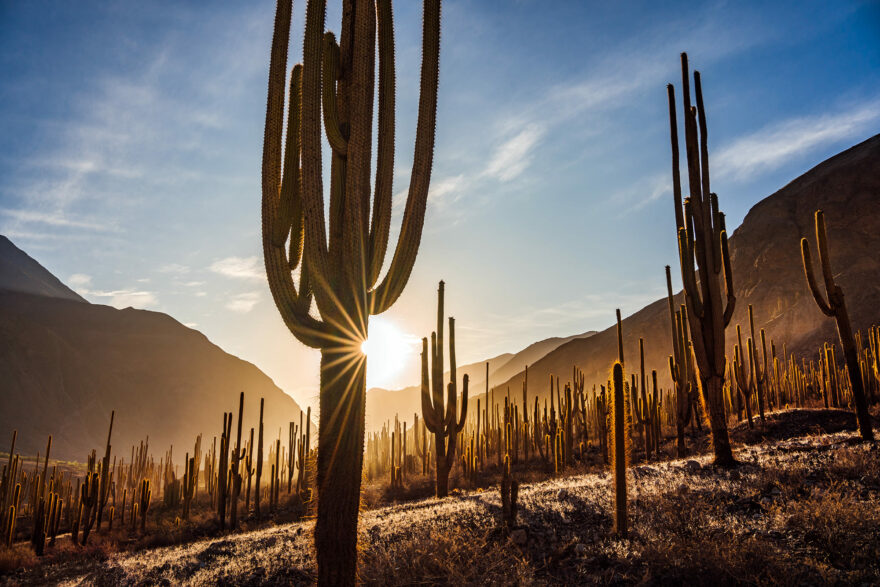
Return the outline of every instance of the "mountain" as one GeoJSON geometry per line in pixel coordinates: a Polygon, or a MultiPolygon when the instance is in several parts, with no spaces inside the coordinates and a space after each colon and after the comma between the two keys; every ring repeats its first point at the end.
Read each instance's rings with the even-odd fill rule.
{"type": "Polygon", "coordinates": [[[223,351],[198,331],[186,327],[166,314],[129,308],[121,310],[84,301],[3,236],[0,240],[0,426],[0,449],[5,451],[13,430],[18,429],[17,451],[26,456],[45,452],[47,435],[53,434],[51,457],[84,461],[91,448],[103,452],[111,410],[116,412],[112,441],[115,454],[129,460],[130,446],[149,436],[151,450],[157,461],[173,444],[175,461],[182,462],[185,452],[191,451],[197,433],[203,433],[203,451],[220,434],[224,410],[237,413],[239,392],[245,391],[245,437],[258,418],[260,397],[265,397],[264,424],[266,442],[280,434],[286,444],[289,420],[299,422],[300,407],[255,366],[223,351]]]}
{"type": "Polygon", "coordinates": [[[28,293],[41,296],[87,303],[86,300],[65,285],[36,261],[14,245],[7,237],[0,235],[0,290],[4,290],[28,293]]]}
{"type": "MultiPolygon", "coordinates": [[[[815,263],[817,259],[813,214],[819,208],[825,213],[831,260],[837,282],[843,289],[854,328],[863,329],[880,320],[880,134],[825,161],[755,205],[729,240],[737,305],[726,337],[731,354],[738,323],[744,328],[743,341],[748,335],[748,305],[753,304],[756,332],[764,328],[769,339],[775,341],[778,354],[782,355],[784,345],[789,353],[810,358],[824,340],[838,340],[835,321],[824,316],[814,302],[805,280],[800,252],[800,239],[805,236],[810,239],[815,263]]],[[[605,382],[617,352],[616,324],[592,337],[568,342],[529,366],[530,390],[543,395],[550,373],[558,375],[568,381],[573,364],[585,371],[587,387],[605,382]]],[[[660,386],[669,386],[668,357],[671,351],[671,329],[667,302],[664,297],[623,320],[626,367],[630,373],[638,371],[638,339],[645,338],[646,370],[657,369],[660,386]]],[[[518,373],[501,385],[519,389],[524,374],[518,373]]],[[[658,267],[657,280],[664,280],[663,268],[658,267]]],[[[680,291],[675,298],[676,304],[684,303],[680,291]]]]}
{"type": "MultiPolygon", "coordinates": [[[[564,337],[554,337],[536,342],[516,353],[506,353],[486,360],[456,367],[459,384],[466,373],[469,378],[469,392],[472,398],[483,393],[486,387],[486,364],[489,364],[489,385],[493,386],[508,379],[518,373],[524,366],[529,365],[561,345],[576,339],[592,336],[595,331],[564,337]]],[[[397,390],[388,390],[380,388],[371,388],[367,394],[367,430],[379,430],[384,422],[392,420],[396,414],[409,423],[414,420],[408,416],[414,413],[421,415],[420,384],[397,390]]],[[[449,372],[445,371],[444,381],[449,381],[449,372]]],[[[476,400],[471,403],[476,407],[476,400]]]]}

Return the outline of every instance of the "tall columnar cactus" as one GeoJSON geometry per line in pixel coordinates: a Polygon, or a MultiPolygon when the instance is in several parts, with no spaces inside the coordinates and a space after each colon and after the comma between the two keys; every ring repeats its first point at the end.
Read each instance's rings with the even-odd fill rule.
{"type": "Polygon", "coordinates": [[[111,439],[113,423],[115,415],[115,410],[111,412],[111,418],[108,431],[108,435],[105,447],[105,454],[102,460],[101,469],[99,499],[97,515],[97,519],[98,531],[100,531],[103,515],[103,511],[109,497],[110,491],[110,486],[112,482],[112,477],[110,473],[111,439]]]}
{"type": "Polygon", "coordinates": [[[694,369],[691,346],[688,334],[687,315],[686,307],[682,305],[677,311],[675,308],[671,282],[670,266],[666,265],[666,272],[669,309],[671,324],[673,354],[669,356],[670,373],[675,391],[675,405],[677,444],[677,456],[682,459],[687,453],[684,436],[685,430],[692,416],[691,383],[694,379],[694,369]]]}
{"type": "Polygon", "coordinates": [[[824,215],[821,210],[816,210],[815,215],[816,238],[827,298],[827,302],[820,291],[814,275],[809,243],[806,238],[801,238],[802,259],[806,277],[810,290],[819,308],[825,315],[835,318],[847,368],[849,375],[854,403],[861,436],[865,440],[873,440],[874,437],[853,333],[843,291],[834,279],[829,256],[824,215]]]}
{"type": "Polygon", "coordinates": [[[451,467],[454,462],[458,434],[463,430],[467,414],[468,390],[468,375],[464,374],[462,386],[460,414],[457,418],[458,389],[456,379],[455,341],[454,334],[454,318],[449,317],[449,339],[450,381],[444,387],[443,378],[443,320],[444,284],[441,280],[438,290],[437,330],[431,334],[430,361],[429,371],[428,339],[424,337],[421,359],[422,378],[421,389],[422,414],[425,425],[434,436],[436,459],[436,489],[437,497],[446,497],[448,493],[448,478],[451,467]],[[444,390],[448,394],[444,405],[444,390]]]}
{"type": "Polygon", "coordinates": [[[754,326],[753,307],[749,303],[748,310],[750,329],[749,347],[750,367],[755,383],[755,391],[759,410],[759,414],[762,424],[766,422],[765,415],[765,386],[767,382],[767,368],[768,364],[767,357],[766,335],[764,329],[760,329],[760,335],[762,351],[761,357],[758,356],[757,349],[757,339],[754,326]]]}
{"type": "Polygon", "coordinates": [[[424,0],[423,42],[419,110],[411,177],[400,237],[386,276],[379,281],[388,246],[394,169],[395,97],[394,35],[391,0],[343,0],[340,42],[325,29],[326,0],[309,0],[307,4],[302,64],[293,68],[283,168],[282,163],[287,53],[293,0],[278,0],[272,47],[264,140],[262,184],[263,242],[266,271],[273,298],[288,328],[302,343],[322,350],[317,471],[318,497],[316,539],[319,584],[351,584],[355,581],[357,530],[364,438],[366,364],[360,347],[367,336],[369,315],[387,311],[402,293],[415,262],[422,231],[433,157],[439,66],[440,0],[424,0]],[[325,217],[322,165],[322,112],[324,130],[331,146],[329,242],[325,217]],[[375,187],[369,186],[372,161],[377,30],[378,34],[378,139],[375,187]],[[309,313],[314,297],[321,320],[309,313]],[[299,284],[294,283],[293,272],[299,269],[299,284]]]}
{"type": "Polygon", "coordinates": [[[626,404],[627,394],[624,388],[623,364],[617,360],[612,367],[611,404],[611,428],[610,433],[613,440],[611,454],[615,495],[614,504],[615,508],[614,523],[614,529],[616,534],[621,537],[627,537],[627,503],[626,470],[629,459],[630,437],[630,421],[626,404]]]}
{"type": "Polygon", "coordinates": [[[719,210],[717,196],[710,189],[706,116],[699,72],[694,71],[696,106],[692,108],[687,54],[681,53],[685,140],[690,196],[682,202],[674,86],[668,84],[668,93],[671,136],[673,189],[679,256],[692,342],[702,400],[709,422],[716,465],[730,466],[735,463],[730,444],[724,410],[725,348],[725,330],[736,306],[724,216],[719,210]],[[722,272],[726,299],[722,299],[722,272]]]}

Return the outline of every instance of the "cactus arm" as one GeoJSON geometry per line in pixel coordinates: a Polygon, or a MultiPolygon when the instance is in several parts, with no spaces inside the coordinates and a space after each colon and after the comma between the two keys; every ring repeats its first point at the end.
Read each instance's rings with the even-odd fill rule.
{"type": "Polygon", "coordinates": [[[431,398],[430,391],[430,381],[428,371],[428,353],[427,338],[423,338],[422,344],[423,348],[421,356],[422,368],[421,399],[423,418],[426,427],[431,433],[436,434],[440,433],[442,423],[438,417],[431,398]]]}
{"type": "Polygon", "coordinates": [[[460,433],[464,428],[467,414],[468,400],[468,388],[469,378],[466,373],[463,377],[463,384],[461,398],[462,396],[462,402],[460,416],[457,425],[455,425],[455,433],[460,433]]]}
{"type": "MultiPolygon", "coordinates": [[[[330,270],[325,221],[322,170],[321,63],[325,23],[326,0],[310,0],[307,4],[303,52],[304,58],[302,78],[301,136],[302,152],[302,195],[305,235],[304,252],[311,270],[313,281],[313,292],[319,308],[323,313],[325,309],[331,312],[339,305],[332,292],[335,276],[330,270]]],[[[281,42],[286,46],[289,37],[286,33],[281,42]]],[[[277,42],[273,38],[273,50],[277,42]]]]}
{"type": "Polygon", "coordinates": [[[341,242],[339,275],[354,294],[354,302],[358,308],[357,319],[367,322],[367,296],[366,272],[367,240],[371,194],[370,173],[372,158],[373,106],[374,101],[376,36],[376,21],[375,2],[353,2],[354,16],[351,56],[350,82],[346,90],[349,99],[347,117],[349,125],[348,147],[345,164],[343,223],[345,227],[341,242]]]}
{"type": "Polygon", "coordinates": [[[378,314],[387,310],[399,297],[407,282],[416,258],[422,231],[432,166],[435,134],[437,97],[439,70],[440,15],[440,0],[424,0],[423,46],[418,120],[410,186],[399,238],[388,272],[380,284],[371,291],[370,308],[372,314],[378,314]]]}
{"type": "MultiPolygon", "coordinates": [[[[445,422],[445,427],[449,430],[455,427],[456,423],[457,403],[457,389],[455,347],[454,318],[449,316],[449,342],[450,364],[450,381],[447,386],[448,395],[445,422]]],[[[442,349],[441,351],[441,362],[442,360],[442,349]]]]}
{"type": "Polygon", "coordinates": [[[684,227],[684,221],[681,188],[679,147],[674,87],[672,84],[667,84],[667,91],[669,108],[670,132],[672,159],[672,169],[673,191],[675,210],[676,226],[679,230],[684,227]]]}
{"type": "Polygon", "coordinates": [[[723,317],[723,323],[726,328],[729,325],[736,305],[736,300],[733,283],[733,276],[726,230],[722,230],[720,234],[721,252],[723,262],[727,303],[723,317]]]}
{"type": "Polygon", "coordinates": [[[347,142],[340,128],[337,106],[336,83],[339,77],[339,49],[333,33],[328,31],[324,33],[322,59],[322,109],[325,132],[329,143],[334,152],[344,157],[347,151],[347,142]]]}
{"type": "Polygon", "coordinates": [[[374,287],[379,277],[386,253],[389,237],[391,215],[395,144],[395,91],[396,75],[395,70],[393,17],[390,0],[378,0],[377,7],[379,62],[378,135],[374,197],[372,212],[372,220],[369,234],[368,287],[374,287]]]}
{"type": "Polygon", "coordinates": [[[703,306],[698,293],[695,273],[694,260],[694,250],[688,241],[687,230],[683,228],[679,230],[678,237],[682,275],[685,282],[685,296],[691,312],[697,319],[702,319],[703,313],[703,306]]]}
{"type": "MultiPolygon", "coordinates": [[[[302,281],[306,286],[297,291],[290,272],[291,268],[285,249],[285,240],[293,227],[291,237],[291,250],[296,249],[302,237],[299,224],[294,222],[298,202],[297,191],[297,180],[298,172],[295,163],[285,167],[286,182],[281,177],[281,143],[285,87],[286,50],[290,24],[290,3],[282,0],[277,10],[270,69],[264,142],[262,183],[263,233],[264,256],[267,275],[273,298],[286,324],[293,334],[305,344],[315,347],[319,346],[326,331],[323,324],[308,314],[311,299],[308,270],[303,276],[302,281]]],[[[288,162],[296,160],[297,142],[288,135],[288,162]]],[[[295,89],[299,78],[296,69],[291,84],[295,89]]],[[[291,112],[291,121],[295,126],[297,117],[291,112]]],[[[295,101],[298,92],[292,91],[295,101]]],[[[292,135],[298,134],[293,128],[292,135]]]]}
{"type": "Polygon", "coordinates": [[[830,317],[834,317],[834,311],[825,300],[818,288],[813,271],[813,267],[809,244],[806,238],[801,238],[801,245],[802,259],[806,278],[809,288],[814,299],[821,311],[826,315],[830,317]]]}

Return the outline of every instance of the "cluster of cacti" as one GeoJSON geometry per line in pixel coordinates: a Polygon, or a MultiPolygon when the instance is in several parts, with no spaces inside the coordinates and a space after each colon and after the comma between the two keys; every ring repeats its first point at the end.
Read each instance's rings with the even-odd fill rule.
{"type": "Polygon", "coordinates": [[[648,392],[644,362],[644,340],[640,337],[639,342],[640,364],[640,380],[633,374],[630,389],[629,405],[631,406],[632,419],[643,442],[646,459],[650,459],[653,451],[655,458],[660,459],[661,421],[662,390],[658,389],[656,370],[652,371],[653,390],[648,392]]]}
{"type": "MultiPolygon", "coordinates": [[[[150,455],[148,441],[131,447],[131,457],[128,463],[112,454],[111,440],[115,411],[111,415],[104,455],[100,460],[93,449],[88,456],[84,475],[78,478],[75,472],[59,471],[58,465],[50,466],[53,437],[49,437],[45,453],[36,455],[32,472],[27,470],[21,456],[15,453],[17,432],[13,432],[8,462],[3,465],[0,481],[0,544],[11,547],[18,536],[27,535],[37,555],[42,555],[46,546],[54,546],[57,534],[69,532],[73,543],[87,545],[92,532],[111,532],[125,527],[145,533],[152,503],[158,502],[162,511],[177,511],[175,525],[188,520],[201,485],[203,493],[202,507],[212,508],[236,525],[238,503],[245,499],[245,515],[250,515],[249,502],[253,461],[253,428],[246,448],[233,447],[240,457],[225,466],[225,477],[219,475],[224,466],[222,454],[218,454],[216,436],[202,468],[201,434],[197,435],[193,452],[185,454],[183,477],[178,477],[178,467],[173,461],[173,447],[156,463],[150,455]],[[248,474],[248,495],[241,496],[242,474],[248,474]],[[225,500],[224,510],[219,510],[220,500],[225,500]]],[[[307,501],[311,493],[307,471],[314,468],[314,453],[309,449],[310,409],[301,435],[302,413],[299,428],[291,423],[292,443],[297,453],[296,470],[289,472],[285,461],[270,488],[270,505],[277,506],[280,499],[280,480],[286,473],[291,480],[296,472],[296,485],[287,484],[297,504],[307,501]]],[[[221,449],[226,447],[231,434],[232,413],[224,414],[224,429],[221,435],[221,449]]],[[[239,416],[243,415],[243,393],[240,397],[239,416]]],[[[271,459],[278,458],[276,449],[269,454],[271,459]]],[[[254,490],[258,496],[260,486],[258,482],[254,490]]]]}
{"type": "Polygon", "coordinates": [[[673,354],[669,356],[669,365],[675,401],[669,403],[674,405],[674,420],[676,429],[677,445],[677,453],[680,458],[686,456],[687,451],[685,443],[685,430],[690,421],[695,410],[694,402],[696,397],[696,376],[694,366],[693,353],[689,336],[686,304],[681,304],[677,310],[674,303],[671,281],[670,266],[666,265],[666,276],[668,301],[671,326],[673,354]]]}

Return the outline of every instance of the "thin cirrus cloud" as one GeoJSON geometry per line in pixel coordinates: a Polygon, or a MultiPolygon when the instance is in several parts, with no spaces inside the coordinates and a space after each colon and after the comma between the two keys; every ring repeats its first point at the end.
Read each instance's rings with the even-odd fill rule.
{"type": "Polygon", "coordinates": [[[250,280],[262,280],[266,277],[259,263],[258,257],[254,256],[245,258],[241,257],[231,256],[214,262],[210,267],[210,271],[223,276],[235,279],[250,280]]]}
{"type": "Polygon", "coordinates": [[[500,146],[496,148],[492,157],[489,161],[484,172],[486,176],[505,182],[511,181],[523,173],[531,163],[531,153],[538,144],[545,133],[543,126],[533,123],[528,124],[513,137],[503,142],[500,146]]]}
{"type": "Polygon", "coordinates": [[[256,305],[259,301],[260,296],[260,292],[247,292],[233,296],[225,305],[227,309],[233,312],[243,314],[249,313],[256,305]]]}
{"type": "Polygon", "coordinates": [[[744,181],[772,171],[791,161],[816,149],[862,135],[867,127],[880,121],[880,100],[872,100],[841,112],[792,118],[766,127],[735,140],[713,156],[713,162],[719,177],[726,177],[738,181],[744,181]]]}
{"type": "Polygon", "coordinates": [[[91,289],[93,279],[89,274],[77,273],[68,277],[67,282],[78,294],[120,309],[129,307],[140,308],[156,307],[159,303],[154,292],[130,288],[110,290],[91,289]]]}

